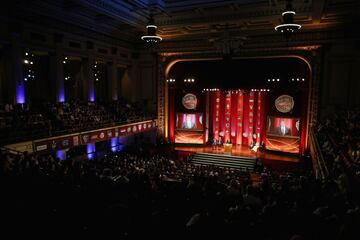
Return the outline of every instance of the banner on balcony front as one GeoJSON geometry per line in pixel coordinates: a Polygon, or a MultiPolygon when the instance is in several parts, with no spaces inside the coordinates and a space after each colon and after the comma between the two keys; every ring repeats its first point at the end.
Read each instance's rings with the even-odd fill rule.
{"type": "Polygon", "coordinates": [[[82,145],[89,143],[93,143],[101,141],[105,141],[110,139],[116,137],[134,134],[154,129],[158,126],[156,120],[151,120],[130,124],[122,125],[110,128],[103,129],[74,134],[63,136],[38,140],[33,141],[33,147],[35,152],[49,151],[65,149],[82,145]]]}

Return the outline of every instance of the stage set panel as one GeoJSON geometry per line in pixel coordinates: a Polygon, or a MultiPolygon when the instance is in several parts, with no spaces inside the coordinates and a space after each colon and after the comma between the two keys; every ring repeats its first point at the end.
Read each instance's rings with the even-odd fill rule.
{"type": "Polygon", "coordinates": [[[187,131],[182,131],[176,130],[175,135],[175,143],[192,144],[204,144],[204,136],[203,132],[187,131]]]}
{"type": "Polygon", "coordinates": [[[278,151],[292,153],[303,153],[305,145],[306,126],[301,124],[306,121],[306,97],[298,93],[291,94],[284,94],[281,92],[271,92],[261,91],[254,89],[223,91],[219,90],[211,91],[188,91],[172,89],[168,97],[172,98],[169,105],[169,131],[170,141],[175,143],[194,144],[203,144],[221,139],[221,143],[230,143],[234,145],[253,146],[264,145],[266,150],[278,151]]]}

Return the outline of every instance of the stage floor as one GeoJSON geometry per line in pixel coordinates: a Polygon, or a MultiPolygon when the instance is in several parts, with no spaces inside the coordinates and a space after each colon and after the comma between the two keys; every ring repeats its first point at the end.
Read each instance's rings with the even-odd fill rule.
{"type": "MultiPolygon", "coordinates": [[[[255,152],[251,150],[250,150],[248,146],[233,146],[232,149],[231,155],[236,156],[250,157],[254,157],[262,160],[271,161],[278,161],[298,163],[300,160],[299,156],[293,155],[284,154],[268,152],[255,152]]],[[[174,150],[180,151],[196,153],[205,153],[220,154],[224,154],[224,147],[219,147],[215,148],[211,146],[190,146],[192,147],[184,146],[177,146],[174,150]]]]}

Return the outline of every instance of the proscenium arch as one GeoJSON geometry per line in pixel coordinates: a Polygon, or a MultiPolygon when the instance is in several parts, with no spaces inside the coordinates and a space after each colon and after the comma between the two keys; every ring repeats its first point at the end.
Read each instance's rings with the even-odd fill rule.
{"type": "MultiPolygon", "coordinates": [[[[307,114],[307,118],[306,127],[307,127],[305,143],[306,148],[308,148],[308,139],[310,128],[310,122],[312,117],[310,116],[312,103],[311,98],[313,95],[313,69],[311,64],[309,60],[303,56],[295,54],[288,55],[278,55],[264,56],[242,57],[235,57],[232,59],[240,59],[244,60],[249,59],[258,59],[281,58],[296,58],[306,63],[309,71],[309,82],[308,99],[307,114]]],[[[165,79],[168,79],[168,75],[171,69],[176,63],[181,62],[201,61],[205,61],[222,60],[222,58],[218,57],[214,57],[210,58],[180,58],[170,61],[167,65],[165,69],[165,79]]],[[[167,110],[168,104],[168,95],[169,94],[165,93],[165,117],[165,127],[164,125],[165,133],[165,137],[168,138],[168,108],[167,110]]],[[[166,87],[165,89],[166,93],[168,91],[166,87]]],[[[166,85],[166,80],[165,83],[166,85]]]]}

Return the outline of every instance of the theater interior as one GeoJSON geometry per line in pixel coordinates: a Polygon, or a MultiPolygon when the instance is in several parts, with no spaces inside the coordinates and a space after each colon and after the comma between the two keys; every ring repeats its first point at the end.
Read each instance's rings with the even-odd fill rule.
{"type": "Polygon", "coordinates": [[[114,236],[120,239],[181,237],[185,238],[232,237],[256,240],[282,240],[359,239],[360,217],[360,1],[353,0],[23,0],[4,1],[0,9],[0,175],[1,236],[14,238],[23,235],[34,237],[79,236],[114,236]]]}

